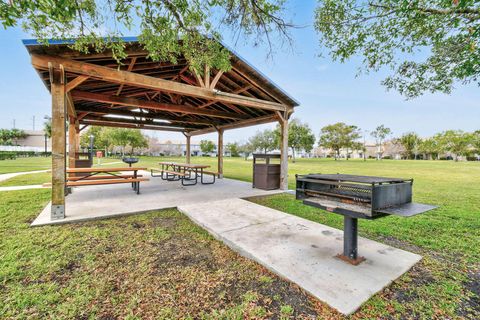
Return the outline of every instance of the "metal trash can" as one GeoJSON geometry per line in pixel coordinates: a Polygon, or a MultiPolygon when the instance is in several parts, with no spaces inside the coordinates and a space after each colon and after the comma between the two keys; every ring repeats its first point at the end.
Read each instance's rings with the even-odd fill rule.
{"type": "Polygon", "coordinates": [[[280,176],[281,168],[280,161],[273,161],[279,163],[272,163],[272,159],[280,159],[281,155],[279,154],[253,154],[253,188],[257,188],[267,190],[272,190],[280,188],[280,176]]]}

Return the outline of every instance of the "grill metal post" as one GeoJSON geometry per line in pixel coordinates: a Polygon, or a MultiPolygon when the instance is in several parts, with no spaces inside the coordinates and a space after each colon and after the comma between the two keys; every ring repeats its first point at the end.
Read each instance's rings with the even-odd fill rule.
{"type": "Polygon", "coordinates": [[[353,217],[348,216],[344,215],[344,245],[343,254],[336,255],[341,259],[351,264],[355,265],[359,264],[366,259],[363,257],[358,257],[358,219],[353,217]]]}
{"type": "Polygon", "coordinates": [[[358,219],[347,216],[344,216],[344,248],[343,255],[348,258],[353,260],[357,260],[358,246],[358,219]]]}

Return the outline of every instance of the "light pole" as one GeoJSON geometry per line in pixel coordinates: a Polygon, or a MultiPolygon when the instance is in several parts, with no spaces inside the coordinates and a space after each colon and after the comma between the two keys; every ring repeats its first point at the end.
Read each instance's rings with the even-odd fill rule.
{"type": "MultiPolygon", "coordinates": [[[[44,146],[45,156],[47,156],[48,142],[48,133],[44,130],[45,131],[44,134],[45,141],[44,142],[44,146]]],[[[43,118],[49,122],[51,121],[51,117],[47,115],[46,114],[43,118]]]]}
{"type": "Polygon", "coordinates": [[[92,162],[93,164],[94,150],[93,152],[94,140],[94,136],[92,135],[89,136],[90,140],[90,159],[92,162]]]}

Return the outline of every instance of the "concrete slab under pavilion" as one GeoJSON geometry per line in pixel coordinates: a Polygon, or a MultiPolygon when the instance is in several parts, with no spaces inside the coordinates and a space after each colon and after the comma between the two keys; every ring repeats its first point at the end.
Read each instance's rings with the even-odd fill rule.
{"type": "MultiPolygon", "coordinates": [[[[182,186],[180,181],[165,181],[159,178],[150,177],[150,181],[141,183],[141,192],[138,196],[127,184],[113,185],[75,187],[72,193],[66,197],[66,203],[67,213],[64,219],[56,220],[51,220],[51,202],[47,205],[31,225],[37,226],[78,222],[96,219],[101,219],[133,214],[167,208],[172,208],[187,204],[194,205],[202,203],[208,203],[222,199],[234,199],[274,194],[284,191],[278,190],[268,191],[252,188],[251,183],[226,178],[217,180],[215,184],[207,185],[198,184],[186,187],[182,186]]],[[[149,176],[149,172],[140,172],[145,176],[149,176]]]]}
{"type": "Polygon", "coordinates": [[[208,65],[194,68],[186,57],[179,56],[173,61],[153,61],[136,37],[122,38],[128,56],[119,63],[110,51],[85,53],[75,51],[71,46],[73,40],[63,41],[50,41],[49,45],[35,40],[23,40],[30,55],[32,64],[52,97],[52,199],[51,214],[53,218],[64,219],[68,213],[65,208],[65,188],[73,185],[66,170],[78,167],[80,135],[82,130],[89,126],[101,126],[165,131],[182,133],[186,140],[186,163],[190,163],[190,141],[192,136],[215,132],[218,136],[217,150],[218,156],[217,174],[220,179],[223,175],[223,133],[227,130],[274,122],[280,125],[280,148],[281,158],[280,185],[283,190],[288,188],[288,121],[298,103],[263,74],[240,57],[232,50],[221,44],[230,53],[231,69],[214,70],[208,65]]]}

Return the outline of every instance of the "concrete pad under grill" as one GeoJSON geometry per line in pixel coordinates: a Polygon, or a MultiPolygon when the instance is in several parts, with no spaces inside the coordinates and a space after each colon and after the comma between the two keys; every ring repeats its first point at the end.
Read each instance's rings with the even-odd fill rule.
{"type": "Polygon", "coordinates": [[[357,266],[350,265],[334,256],[343,250],[343,231],[304,219],[240,199],[230,199],[206,203],[179,206],[178,209],[217,238],[242,255],[256,261],[277,274],[295,283],[322,301],[346,315],[353,313],[367,300],[403,274],[422,258],[419,255],[385,245],[359,236],[359,253],[366,258],[365,262],[357,266]]]}

